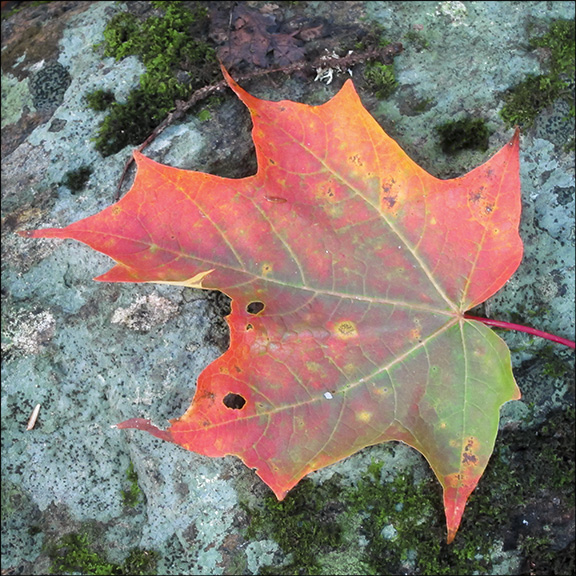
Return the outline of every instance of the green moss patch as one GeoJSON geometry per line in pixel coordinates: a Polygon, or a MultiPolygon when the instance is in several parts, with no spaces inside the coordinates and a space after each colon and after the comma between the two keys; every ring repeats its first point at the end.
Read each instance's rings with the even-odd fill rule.
{"type": "Polygon", "coordinates": [[[65,175],[62,184],[68,188],[73,194],[82,191],[85,187],[92,173],[92,169],[88,166],[82,166],[76,170],[68,171],[65,175]]]}
{"type": "Polygon", "coordinates": [[[544,35],[532,39],[529,45],[533,48],[544,48],[548,53],[548,74],[528,75],[525,80],[504,94],[505,104],[501,111],[501,116],[508,126],[518,125],[528,127],[532,125],[539,113],[560,98],[566,99],[570,105],[570,115],[574,116],[575,111],[574,104],[575,42],[575,20],[558,20],[551,25],[549,31],[544,35]]]}
{"type": "MultiPolygon", "coordinates": [[[[133,55],[138,56],[146,67],[146,72],[140,77],[140,87],[130,93],[125,103],[113,102],[107,103],[108,114],[101,124],[95,139],[95,148],[105,156],[116,153],[127,145],[137,145],[144,141],[175,106],[176,99],[185,100],[198,88],[214,80],[217,73],[217,61],[214,49],[200,38],[206,37],[207,11],[197,2],[184,3],[172,1],[151,2],[155,12],[142,21],[129,12],[119,13],[112,18],[104,32],[104,55],[113,57],[117,60],[133,55]]],[[[99,95],[88,95],[92,107],[100,105],[103,98],[99,95]]]]}
{"type": "Polygon", "coordinates": [[[440,144],[444,153],[449,154],[453,154],[465,149],[475,149],[483,151],[487,150],[489,146],[489,139],[490,133],[483,119],[466,118],[455,121],[451,121],[436,127],[436,130],[440,137],[440,144]]]}
{"type": "Polygon", "coordinates": [[[135,507],[142,500],[142,493],[138,483],[138,476],[135,470],[132,462],[131,461],[126,473],[128,480],[130,484],[128,489],[122,490],[122,500],[124,505],[130,507],[135,507]]]}
{"type": "Polygon", "coordinates": [[[96,90],[85,95],[86,104],[92,109],[96,111],[104,111],[111,107],[111,106],[115,101],[114,95],[112,91],[107,91],[99,89],[101,90],[96,90]]]}
{"type": "Polygon", "coordinates": [[[291,560],[282,566],[269,566],[262,569],[260,574],[320,574],[325,573],[318,561],[321,555],[337,550],[341,543],[342,529],[336,519],[336,501],[338,487],[333,483],[318,487],[306,478],[292,491],[286,499],[280,502],[272,495],[266,497],[262,508],[250,509],[244,507],[250,518],[250,526],[248,530],[248,537],[273,538],[291,560]]]}
{"type": "Polygon", "coordinates": [[[51,573],[56,574],[75,572],[90,575],[151,575],[157,573],[158,554],[153,551],[135,549],[131,550],[125,561],[121,565],[107,561],[104,555],[96,551],[90,537],[86,534],[71,533],[64,536],[55,544],[51,546],[48,552],[51,562],[51,573]]]}
{"type": "Polygon", "coordinates": [[[364,75],[368,85],[374,92],[377,97],[381,99],[386,99],[393,93],[398,85],[395,76],[393,64],[388,65],[377,62],[366,64],[364,75]]]}

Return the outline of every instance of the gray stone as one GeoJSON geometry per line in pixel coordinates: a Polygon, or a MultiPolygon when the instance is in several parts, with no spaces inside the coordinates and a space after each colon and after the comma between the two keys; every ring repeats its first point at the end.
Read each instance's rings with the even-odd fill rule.
{"type": "MultiPolygon", "coordinates": [[[[42,548],[45,533],[30,534],[30,525],[49,526],[56,507],[76,526],[95,521],[103,524],[112,560],[120,563],[133,545],[160,551],[159,574],[226,574],[223,550],[228,537],[240,530],[239,494],[257,498],[259,481],[234,458],[209,459],[136,431],[119,431],[114,424],[130,417],[148,417],[161,428],[188,408],[199,372],[223,352],[225,330],[212,294],[162,285],[101,284],[90,280],[110,267],[109,259],[77,243],[26,239],[13,235],[13,229],[61,226],[95,213],[110,204],[130,148],[104,159],[93,150],[91,142],[102,116],[86,108],[82,96],[93,88],[111,89],[122,102],[145,69],[135,56],[117,62],[93,49],[111,15],[123,9],[123,3],[97,2],[69,20],[60,40],[58,59],[49,78],[40,61],[27,61],[25,53],[18,63],[36,79],[19,80],[8,71],[2,77],[2,127],[16,125],[24,113],[50,104],[56,111],[3,160],[3,215],[15,225],[3,228],[2,443],[3,567],[47,567],[42,548]],[[138,510],[128,514],[120,493],[127,488],[126,469],[133,462],[144,498],[138,510]],[[65,173],[84,165],[94,169],[85,190],[73,196],[61,183],[65,173]],[[42,405],[35,429],[26,431],[27,421],[36,403],[42,405]]],[[[375,117],[413,158],[438,178],[459,176],[485,161],[512,136],[499,118],[502,91],[541,69],[537,56],[526,48],[528,19],[574,18],[572,2],[353,2],[366,18],[385,27],[391,41],[417,25],[429,44],[425,50],[408,49],[394,62],[400,87],[390,99],[378,103],[370,94],[361,93],[375,117]],[[467,114],[484,117],[493,130],[489,152],[464,152],[451,159],[442,154],[430,126],[467,114]],[[434,100],[425,112],[412,115],[402,113],[405,97],[434,100]]],[[[490,317],[509,318],[511,313],[530,316],[540,328],[574,338],[574,155],[561,149],[566,137],[551,111],[550,118],[522,137],[521,164],[525,258],[516,275],[484,307],[490,317]]],[[[249,125],[239,104],[225,102],[209,126],[190,116],[165,131],[145,153],[172,166],[211,171],[240,156],[228,170],[240,172],[251,164],[249,125]]],[[[318,485],[336,478],[355,486],[374,457],[383,459],[382,482],[394,477],[399,471],[412,470],[417,480],[430,472],[423,458],[404,445],[372,447],[310,476],[318,485]]],[[[539,421],[565,401],[571,387],[568,379],[551,379],[544,383],[528,375],[519,385],[526,397],[539,400],[536,409],[523,400],[503,409],[505,426],[522,426],[527,414],[539,421]]],[[[255,573],[281,555],[279,545],[269,538],[237,546],[247,573],[255,573]]],[[[524,334],[505,334],[518,368],[536,357],[543,344],[524,334]]],[[[520,560],[495,542],[494,573],[517,573],[520,560]]],[[[292,98],[333,94],[337,86],[301,87],[302,80],[288,80],[282,90],[295,86],[292,98]]],[[[330,12],[333,2],[305,2],[300,9],[309,14],[330,12]]],[[[382,537],[395,538],[391,524],[382,537]]]]}

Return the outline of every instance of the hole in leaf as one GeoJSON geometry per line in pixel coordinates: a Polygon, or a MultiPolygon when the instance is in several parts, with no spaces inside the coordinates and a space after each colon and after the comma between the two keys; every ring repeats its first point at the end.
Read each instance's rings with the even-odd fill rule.
{"type": "Polygon", "coordinates": [[[223,399],[224,405],[228,408],[236,410],[242,409],[246,403],[246,401],[244,397],[238,394],[232,393],[228,393],[223,399]]]}
{"type": "Polygon", "coordinates": [[[246,331],[248,331],[253,329],[253,325],[249,323],[249,324],[246,325],[246,331]]]}
{"type": "Polygon", "coordinates": [[[259,313],[263,310],[265,306],[263,302],[259,301],[255,301],[251,302],[247,305],[246,310],[249,314],[251,314],[255,315],[259,313]]]}

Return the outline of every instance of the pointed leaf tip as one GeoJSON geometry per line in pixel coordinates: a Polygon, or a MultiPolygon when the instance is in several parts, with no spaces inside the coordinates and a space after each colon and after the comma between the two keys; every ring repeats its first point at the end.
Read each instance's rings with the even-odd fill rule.
{"type": "Polygon", "coordinates": [[[512,138],[509,143],[510,146],[519,149],[520,131],[520,127],[516,126],[514,134],[512,138]]]}
{"type": "Polygon", "coordinates": [[[229,86],[236,83],[235,81],[229,73],[222,63],[220,63],[220,67],[223,75],[225,79],[229,86]]]}
{"type": "Polygon", "coordinates": [[[450,544],[452,543],[459,528],[463,514],[465,506],[465,499],[462,505],[457,504],[454,506],[449,506],[447,502],[445,502],[445,507],[447,527],[447,543],[450,544]]]}

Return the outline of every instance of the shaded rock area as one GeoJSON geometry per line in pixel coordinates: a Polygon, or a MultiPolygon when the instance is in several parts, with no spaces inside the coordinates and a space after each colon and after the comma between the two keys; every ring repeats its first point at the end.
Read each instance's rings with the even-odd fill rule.
{"type": "MultiPolygon", "coordinates": [[[[133,550],[156,555],[157,574],[363,573],[435,573],[564,574],[574,571],[574,354],[521,333],[502,333],[512,350],[515,373],[523,398],[503,407],[500,434],[491,464],[467,508],[461,530],[451,548],[446,545],[440,490],[424,458],[403,444],[371,447],[329,468],[314,473],[280,505],[269,499],[269,490],[235,458],[208,459],[136,431],[119,431],[114,424],[132,417],[147,417],[161,427],[188,409],[199,373],[228,347],[228,298],[218,293],[162,285],[104,284],[90,280],[110,268],[110,260],[78,243],[20,238],[15,230],[70,224],[111,204],[131,146],[104,158],[92,148],[103,114],[86,107],[85,94],[96,89],[110,91],[120,103],[138,86],[145,67],[135,54],[118,61],[104,55],[100,44],[108,21],[128,9],[141,18],[158,10],[149,2],[24,2],[2,21],[2,567],[5,574],[92,573],[86,566],[65,567],[66,547],[57,548],[67,534],[83,535],[94,556],[133,574],[126,561],[133,550]],[[65,185],[67,173],[88,167],[85,188],[75,192],[65,185]],[[33,430],[25,429],[36,404],[41,408],[33,430]],[[126,475],[132,463],[138,485],[126,475]],[[129,506],[124,494],[132,490],[135,498],[129,506]],[[383,512],[374,498],[389,504],[383,512]]],[[[546,54],[530,48],[529,39],[559,18],[574,20],[573,2],[304,2],[204,2],[210,17],[205,39],[237,72],[284,65],[334,51],[341,56],[376,38],[403,43],[404,51],[394,59],[395,89],[387,99],[378,98],[364,75],[366,64],[330,72],[321,83],[316,72],[262,76],[243,85],[257,97],[319,104],[331,98],[351,74],[365,106],[416,162],[439,178],[456,177],[483,163],[509,139],[513,131],[500,118],[504,92],[531,74],[546,73],[546,54]],[[489,150],[470,149],[445,155],[434,127],[469,116],[486,121],[489,150]]],[[[529,325],[574,339],[574,151],[567,144],[575,122],[560,99],[523,130],[521,147],[524,259],[514,277],[480,310],[490,317],[529,325]]],[[[144,152],[164,164],[238,178],[256,170],[248,113],[229,90],[167,128],[144,152]]]]}

